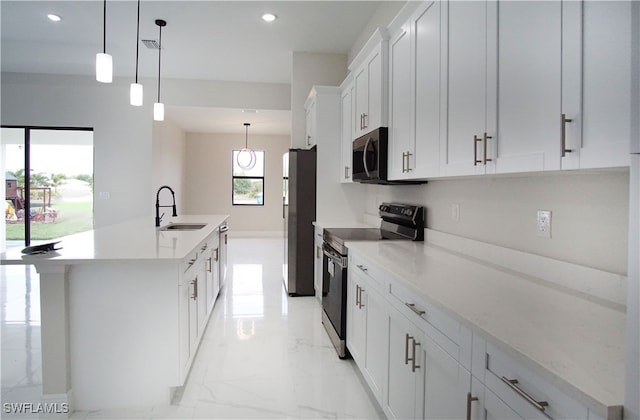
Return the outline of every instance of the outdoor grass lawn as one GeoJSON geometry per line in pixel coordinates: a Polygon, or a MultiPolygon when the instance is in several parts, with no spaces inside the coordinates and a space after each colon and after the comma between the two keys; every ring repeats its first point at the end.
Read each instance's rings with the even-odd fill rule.
{"type": "MultiPolygon", "coordinates": [[[[51,206],[58,211],[58,216],[55,222],[51,223],[31,223],[31,236],[32,240],[45,240],[54,239],[76,233],[93,229],[93,214],[92,201],[84,202],[59,202],[51,206]]],[[[20,240],[24,239],[24,224],[6,224],[6,240],[20,240]]]]}

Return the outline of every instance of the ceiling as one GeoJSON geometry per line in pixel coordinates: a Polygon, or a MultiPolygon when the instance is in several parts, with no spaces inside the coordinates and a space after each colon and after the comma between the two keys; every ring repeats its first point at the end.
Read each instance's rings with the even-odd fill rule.
{"type": "MultiPolygon", "coordinates": [[[[196,1],[178,0],[152,1],[142,0],[140,8],[140,39],[158,40],[158,28],[153,21],[159,18],[166,20],[168,25],[162,30],[162,78],[281,83],[291,83],[292,52],[348,53],[382,1],[196,1]],[[269,24],[261,20],[261,14],[271,12],[279,18],[269,24]]],[[[42,73],[85,75],[95,75],[95,53],[102,52],[103,32],[103,2],[99,0],[55,1],[2,0],[0,4],[1,22],[1,68],[3,72],[42,73]],[[63,19],[55,24],[47,19],[48,12],[58,14],[63,19]]],[[[109,0],[107,4],[106,51],[113,56],[114,77],[135,77],[137,1],[128,0],[109,0]]],[[[167,116],[188,131],[207,132],[245,132],[242,123],[248,117],[238,110],[167,107],[167,116]]],[[[254,117],[261,116],[265,134],[289,134],[291,122],[290,112],[261,110],[254,117]]],[[[157,77],[158,52],[139,43],[139,77],[157,77]]]]}

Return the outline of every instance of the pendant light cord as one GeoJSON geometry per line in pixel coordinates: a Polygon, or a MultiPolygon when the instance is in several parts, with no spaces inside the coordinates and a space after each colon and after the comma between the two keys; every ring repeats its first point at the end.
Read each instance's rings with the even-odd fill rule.
{"type": "Polygon", "coordinates": [[[248,149],[248,130],[249,124],[247,123],[245,123],[246,132],[245,141],[245,149],[248,149]]]}
{"type": "Polygon", "coordinates": [[[158,101],[156,102],[160,103],[160,78],[161,60],[162,40],[162,26],[159,25],[159,45],[158,74],[158,101]]]}
{"type": "Polygon", "coordinates": [[[108,1],[104,0],[103,5],[103,53],[106,53],[106,18],[107,6],[107,2],[108,1]]]}
{"type": "Polygon", "coordinates": [[[138,82],[138,70],[139,62],[138,64],[139,58],[139,41],[140,19],[140,0],[138,0],[137,9],[137,29],[136,50],[136,60],[135,81],[136,85],[138,82]]]}

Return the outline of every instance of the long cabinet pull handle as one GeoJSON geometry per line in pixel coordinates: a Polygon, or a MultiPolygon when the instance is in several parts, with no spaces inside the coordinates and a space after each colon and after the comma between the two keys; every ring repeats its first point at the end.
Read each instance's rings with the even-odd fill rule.
{"type": "Polygon", "coordinates": [[[198,289],[197,284],[198,286],[198,281],[197,277],[190,283],[193,285],[194,289],[193,293],[191,297],[193,300],[197,300],[198,296],[198,289]]]}
{"type": "Polygon", "coordinates": [[[412,339],[412,359],[411,357],[412,363],[412,372],[415,372],[420,366],[416,364],[416,347],[421,345],[421,344],[414,339],[412,339]]]}
{"type": "Polygon", "coordinates": [[[483,140],[476,135],[474,135],[474,140],[473,144],[474,150],[474,166],[477,166],[478,163],[482,163],[482,161],[480,160],[478,160],[477,151],[477,143],[482,141],[483,140]]]}
{"type": "Polygon", "coordinates": [[[358,285],[356,285],[356,289],[355,304],[358,308],[359,306],[360,301],[359,303],[360,296],[359,292],[360,286],[358,285]]]}
{"type": "Polygon", "coordinates": [[[406,152],[403,152],[402,155],[402,173],[405,173],[406,171],[406,152]]]}
{"type": "Polygon", "coordinates": [[[471,412],[472,402],[474,401],[478,401],[478,397],[473,397],[471,392],[468,392],[467,395],[466,415],[466,420],[471,420],[471,412]]]}
{"type": "Polygon", "coordinates": [[[410,359],[409,358],[409,340],[414,338],[407,333],[405,337],[405,365],[408,365],[410,359]]]}
{"type": "Polygon", "coordinates": [[[483,144],[484,154],[484,158],[483,156],[484,161],[484,165],[486,165],[487,162],[492,161],[492,159],[488,159],[487,157],[488,139],[492,139],[492,136],[488,136],[488,132],[484,132],[483,137],[484,146],[483,144]]]}
{"type": "Polygon", "coordinates": [[[573,122],[573,119],[570,119],[566,118],[566,114],[563,113],[561,116],[561,157],[565,157],[566,153],[569,153],[573,151],[572,149],[567,149],[566,146],[566,123],[571,122],[573,122]]]}
{"type": "Polygon", "coordinates": [[[539,410],[543,412],[545,411],[545,407],[549,407],[549,403],[546,401],[538,401],[531,396],[519,387],[518,384],[519,383],[517,379],[509,379],[503,376],[501,378],[503,382],[509,386],[515,392],[522,397],[539,410]]]}
{"type": "Polygon", "coordinates": [[[362,299],[362,292],[365,291],[361,286],[359,290],[360,294],[359,305],[359,309],[361,309],[365,306],[362,299]]]}
{"type": "Polygon", "coordinates": [[[405,305],[415,313],[420,316],[422,316],[426,314],[426,311],[417,309],[414,303],[405,303],[405,305]]]}
{"type": "Polygon", "coordinates": [[[410,172],[412,170],[410,166],[410,157],[414,155],[409,151],[407,153],[407,167],[406,172],[410,172]]]}

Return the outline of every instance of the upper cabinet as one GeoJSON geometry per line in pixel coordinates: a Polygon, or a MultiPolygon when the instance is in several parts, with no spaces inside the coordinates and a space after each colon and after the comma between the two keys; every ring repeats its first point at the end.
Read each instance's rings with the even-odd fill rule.
{"type": "Polygon", "coordinates": [[[354,109],[353,105],[355,93],[354,95],[355,86],[352,79],[349,77],[341,84],[341,162],[339,174],[340,183],[349,183],[353,182],[352,177],[352,143],[354,136],[354,109]]]}
{"type": "Polygon", "coordinates": [[[444,6],[442,34],[443,49],[447,55],[445,73],[445,106],[443,112],[447,121],[447,132],[442,138],[440,153],[440,175],[445,176],[484,174],[487,170],[487,164],[491,162],[496,138],[496,125],[497,61],[496,57],[497,39],[497,6],[496,2],[480,1],[453,1],[444,6]]]}
{"type": "Polygon", "coordinates": [[[305,144],[306,148],[311,148],[317,144],[316,121],[316,99],[315,95],[310,95],[305,103],[305,113],[306,117],[305,126],[305,144]]]}
{"type": "Polygon", "coordinates": [[[419,179],[448,176],[628,166],[630,141],[634,128],[632,92],[639,76],[633,71],[632,48],[634,29],[632,22],[633,2],[558,1],[554,2],[522,1],[425,1],[409,16],[406,12],[400,26],[394,22],[389,47],[389,149],[390,179],[419,179]]]}
{"type": "Polygon", "coordinates": [[[389,45],[389,96],[390,100],[389,155],[389,179],[396,180],[433,177],[439,175],[439,145],[444,126],[441,116],[444,83],[442,83],[442,48],[440,24],[443,6],[440,1],[422,3],[405,24],[392,35],[389,45]]]}
{"type": "Polygon", "coordinates": [[[375,129],[387,125],[388,109],[387,87],[388,79],[388,36],[386,30],[379,28],[369,40],[361,52],[354,60],[349,69],[354,76],[354,139],[366,134],[375,129]]]}
{"type": "Polygon", "coordinates": [[[561,149],[563,169],[629,166],[629,148],[633,124],[631,111],[633,78],[639,78],[639,73],[632,71],[632,2],[617,1],[613,2],[601,1],[569,2],[563,6],[563,81],[562,103],[564,144],[561,149]]]}

